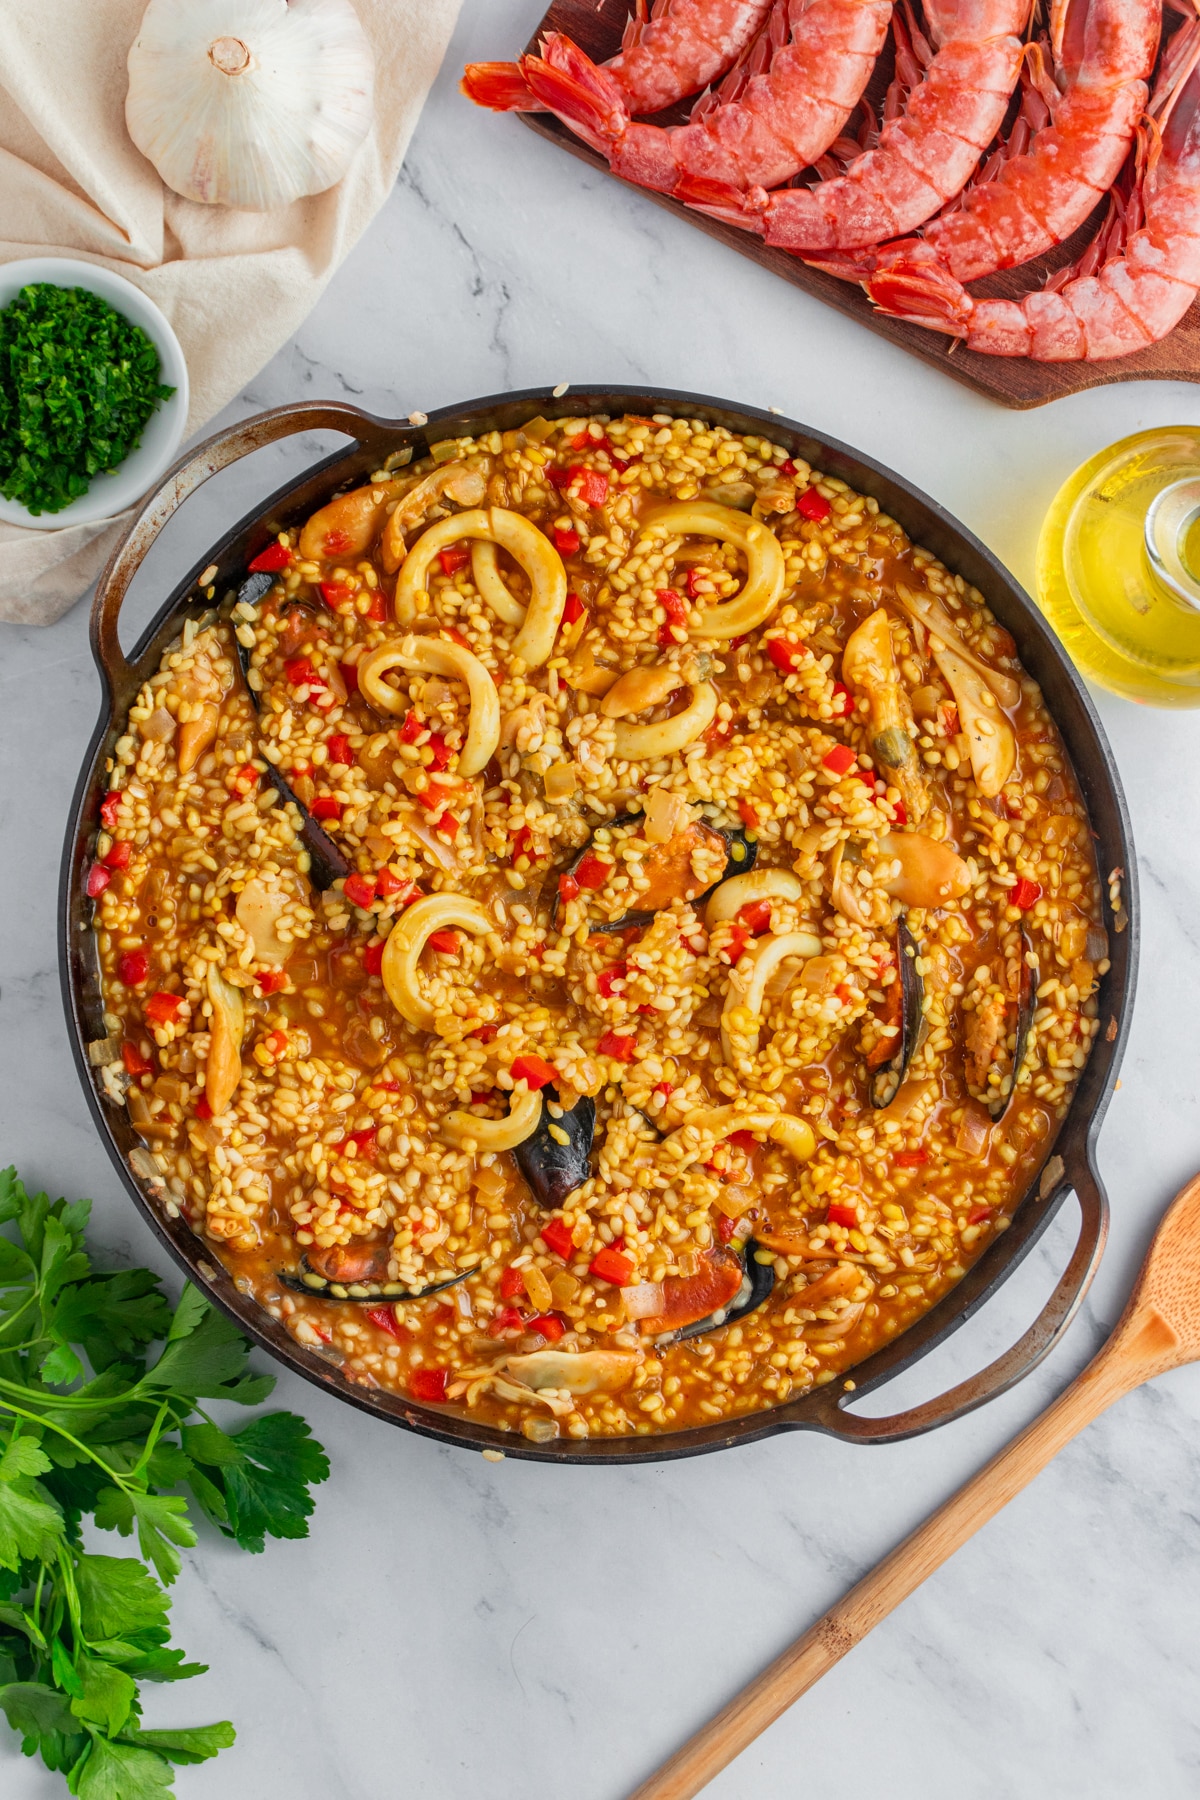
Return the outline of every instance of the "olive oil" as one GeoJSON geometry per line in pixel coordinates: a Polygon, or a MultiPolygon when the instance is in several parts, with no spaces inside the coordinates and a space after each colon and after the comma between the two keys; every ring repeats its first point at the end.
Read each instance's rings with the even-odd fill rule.
{"type": "Polygon", "coordinates": [[[1043,525],[1037,554],[1037,590],[1040,605],[1082,674],[1125,697],[1161,707],[1200,706],[1200,427],[1180,426],[1143,431],[1105,449],[1076,470],[1056,496],[1043,525]]]}

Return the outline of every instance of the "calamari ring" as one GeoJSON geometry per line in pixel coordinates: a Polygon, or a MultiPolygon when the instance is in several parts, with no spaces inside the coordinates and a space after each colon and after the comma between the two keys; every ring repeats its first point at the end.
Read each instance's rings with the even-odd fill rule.
{"type": "Polygon", "coordinates": [[[741,1130],[760,1132],[789,1151],[797,1161],[806,1161],[816,1153],[815,1134],[808,1122],[794,1115],[731,1104],[726,1106],[698,1110],[690,1115],[683,1125],[667,1136],[660,1147],[683,1166],[696,1161],[708,1146],[709,1140],[718,1142],[741,1130]]]}
{"type": "Polygon", "coordinates": [[[441,1122],[438,1128],[443,1137],[454,1144],[473,1143],[477,1152],[497,1152],[511,1150],[526,1140],[537,1129],[542,1113],[542,1092],[518,1091],[513,1092],[510,1110],[506,1118],[498,1120],[480,1118],[461,1110],[452,1111],[441,1122]]]}
{"type": "Polygon", "coordinates": [[[357,665],[359,691],[376,710],[396,715],[406,711],[408,703],[400,693],[383,679],[385,672],[394,667],[448,676],[466,682],[469,696],[469,722],[467,736],[458,758],[457,773],[469,777],[483,771],[499,744],[500,722],[499,696],[492,675],[481,661],[462,645],[438,637],[410,635],[385,643],[365,655],[357,665]]]}
{"type": "Polygon", "coordinates": [[[741,592],[732,599],[696,613],[688,619],[689,636],[729,640],[757,628],[768,619],[782,597],[786,583],[786,566],[782,547],[769,526],[732,508],[698,500],[672,503],[648,513],[640,523],[641,532],[659,535],[688,534],[711,537],[732,545],[743,553],[747,562],[747,577],[741,592]]]}
{"type": "Polygon", "coordinates": [[[437,553],[463,538],[490,540],[510,553],[530,581],[531,601],[512,647],[512,656],[523,661],[528,669],[539,667],[550,657],[560,625],[567,592],[567,577],[561,557],[539,528],[524,516],[502,508],[472,509],[438,521],[423,532],[403,562],[395,593],[395,616],[401,625],[410,626],[417,618],[417,595],[427,588],[429,570],[437,553]]]}
{"type": "Polygon", "coordinates": [[[418,901],[406,910],[394,926],[383,948],[381,974],[385,989],[395,1008],[408,1023],[418,1030],[434,1031],[436,1016],[434,1009],[424,1000],[419,988],[417,963],[429,935],[442,929],[462,929],[480,937],[496,930],[495,921],[481,905],[465,896],[453,894],[435,894],[418,901]]]}
{"type": "Polygon", "coordinates": [[[527,610],[511,593],[499,570],[496,544],[489,539],[478,539],[473,542],[471,560],[473,581],[480,595],[502,623],[519,630],[525,622],[527,610]]]}
{"type": "Polygon", "coordinates": [[[787,901],[796,901],[804,895],[804,885],[794,873],[785,868],[758,869],[727,879],[715,889],[705,909],[705,923],[710,931],[719,923],[733,919],[742,906],[766,899],[777,898],[787,901]]]}
{"type": "Polygon", "coordinates": [[[822,946],[819,938],[810,932],[800,931],[762,939],[741,959],[731,975],[724,1004],[721,1023],[721,1042],[726,1062],[733,1062],[729,1038],[735,1012],[746,1012],[753,1016],[755,1044],[768,981],[786,959],[799,957],[806,960],[820,953],[822,946]],[[748,962],[750,966],[743,971],[743,964],[748,962]]]}
{"type": "Polygon", "coordinates": [[[716,716],[720,697],[712,683],[705,681],[692,685],[690,702],[684,710],[658,723],[641,725],[618,722],[615,728],[614,753],[618,759],[629,761],[655,760],[683,749],[700,738],[716,716]]]}

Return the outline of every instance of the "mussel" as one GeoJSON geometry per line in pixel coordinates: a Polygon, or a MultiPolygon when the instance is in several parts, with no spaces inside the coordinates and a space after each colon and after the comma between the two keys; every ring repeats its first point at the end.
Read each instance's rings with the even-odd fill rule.
{"type": "Polygon", "coordinates": [[[998,1122],[1004,1118],[1015,1096],[1024,1060],[1035,1010],[1040,974],[1027,932],[1023,927],[1020,933],[1021,957],[1017,1001],[1017,1027],[1009,1091],[990,1105],[988,1109],[993,1120],[998,1122]]]}
{"type": "MultiPolygon", "coordinates": [[[[665,843],[654,847],[645,869],[652,879],[648,906],[632,910],[613,922],[589,923],[590,934],[614,933],[650,924],[655,915],[679,898],[688,898],[693,906],[700,908],[723,881],[754,868],[759,846],[742,827],[721,824],[711,815],[686,827],[665,843]],[[690,865],[691,852],[702,834],[722,840],[726,851],[726,866],[719,878],[704,891],[689,896],[679,872],[690,865]]],[[[562,875],[574,875],[593,847],[594,834],[566,865],[551,872],[554,885],[552,917],[556,926],[561,902],[558,882],[562,875]]],[[[609,831],[643,823],[643,814],[632,812],[619,815],[598,828],[609,831]]]]}
{"type": "MultiPolygon", "coordinates": [[[[595,1102],[590,1096],[582,1096],[571,1109],[553,1118],[547,1104],[543,1105],[536,1129],[511,1152],[518,1168],[539,1205],[548,1210],[557,1208],[588,1179],[591,1172],[589,1159],[594,1135],[596,1112],[595,1102]]],[[[544,1100],[558,1104],[558,1097],[553,1085],[542,1089],[544,1100]]]]}
{"type": "MultiPolygon", "coordinates": [[[[904,1079],[921,1037],[923,1025],[923,985],[916,967],[918,947],[902,916],[897,923],[897,948],[900,1034],[897,1048],[884,1066],[873,1068],[869,1059],[871,1105],[882,1109],[891,1103],[904,1079]]],[[[886,1040],[882,1048],[894,1040],[886,1040]]]]}
{"type": "MultiPolygon", "coordinates": [[[[760,1245],[750,1237],[740,1255],[731,1249],[723,1248],[709,1251],[706,1258],[718,1279],[727,1273],[731,1284],[734,1273],[740,1272],[740,1282],[723,1305],[699,1318],[675,1327],[671,1326],[669,1310],[664,1316],[665,1330],[655,1331],[656,1319],[646,1320],[643,1330],[659,1344],[694,1338],[739,1320],[762,1306],[772,1293],[776,1279],[773,1259],[761,1263],[755,1258],[760,1245]]],[[[689,1285],[687,1278],[677,1278],[680,1290],[689,1285]]],[[[681,1290],[678,1300],[685,1299],[681,1290]]]]}
{"type": "MultiPolygon", "coordinates": [[[[279,771],[266,758],[266,777],[285,803],[295,806],[301,818],[300,838],[309,855],[310,863],[309,875],[314,889],[325,891],[352,873],[352,865],[329,836],[312,816],[279,771]]],[[[237,591],[234,605],[256,606],[275,584],[276,576],[261,570],[248,576],[237,591]]],[[[238,663],[246,690],[256,714],[260,711],[259,696],[249,682],[250,651],[234,633],[238,663]]]]}
{"type": "Polygon", "coordinates": [[[385,1277],[391,1249],[385,1244],[374,1243],[334,1247],[303,1256],[296,1271],[281,1274],[282,1283],[293,1290],[316,1298],[362,1303],[421,1299],[441,1291],[464,1279],[472,1270],[464,1269],[415,1291],[385,1277]],[[323,1266],[314,1268],[314,1256],[323,1266]]]}

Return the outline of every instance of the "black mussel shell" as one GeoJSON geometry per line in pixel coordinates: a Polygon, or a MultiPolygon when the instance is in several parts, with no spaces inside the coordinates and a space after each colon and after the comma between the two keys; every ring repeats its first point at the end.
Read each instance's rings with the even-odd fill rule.
{"type": "Polygon", "coordinates": [[[303,1257],[296,1272],[282,1273],[278,1278],[292,1290],[318,1299],[365,1304],[423,1299],[456,1284],[474,1271],[463,1270],[418,1290],[408,1290],[398,1283],[361,1281],[337,1282],[319,1275],[303,1257]]]}
{"type": "Polygon", "coordinates": [[[900,1041],[896,1054],[885,1066],[873,1072],[870,1079],[870,1097],[874,1108],[886,1107],[895,1096],[906,1074],[921,1037],[923,1026],[923,985],[916,967],[918,947],[903,917],[897,923],[897,954],[901,991],[902,1013],[900,1041]]]}
{"type": "MultiPolygon", "coordinates": [[[[592,1097],[582,1096],[573,1108],[554,1119],[544,1103],[535,1131],[512,1151],[518,1169],[539,1205],[548,1210],[557,1208],[590,1177],[589,1159],[595,1130],[596,1107],[592,1097]],[[568,1142],[562,1145],[551,1134],[551,1125],[567,1135],[568,1142]]],[[[557,1093],[551,1084],[542,1089],[544,1100],[557,1102],[557,1093]]]]}
{"type": "MultiPolygon", "coordinates": [[[[696,1337],[735,1322],[761,1307],[772,1293],[776,1278],[773,1261],[759,1264],[754,1253],[762,1247],[752,1238],[745,1243],[742,1255],[744,1273],[742,1286],[727,1307],[680,1329],[676,1334],[670,1334],[669,1341],[677,1341],[696,1337]]],[[[660,1338],[656,1342],[668,1341],[660,1338]]]]}
{"type": "MultiPolygon", "coordinates": [[[[748,872],[754,867],[758,852],[758,842],[749,837],[743,827],[722,825],[715,818],[703,817],[700,822],[724,840],[729,855],[725,871],[709,889],[694,897],[690,904],[695,908],[700,909],[719,885],[734,875],[748,872]]],[[[638,909],[629,912],[611,924],[602,922],[589,925],[589,934],[615,933],[637,927],[646,927],[656,915],[656,909],[638,909]]],[[[553,895],[551,917],[556,924],[559,904],[557,885],[559,877],[564,874],[573,875],[592,847],[594,834],[567,864],[552,871],[553,895]]],[[[610,830],[639,823],[644,815],[638,812],[620,814],[604,824],[603,829],[610,830]]]]}
{"type": "Polygon", "coordinates": [[[1021,960],[1017,1006],[1017,1031],[1011,1071],[1011,1083],[1008,1094],[992,1103],[988,1110],[993,1120],[997,1122],[1003,1119],[1015,1096],[1034,1016],[1040,973],[1033,955],[1032,946],[1026,930],[1022,928],[1020,936],[1021,960]]]}
{"type": "MultiPolygon", "coordinates": [[[[234,605],[256,606],[266,595],[274,584],[277,577],[271,573],[261,571],[249,575],[237,590],[234,605]]],[[[250,660],[251,651],[237,639],[235,634],[236,653],[246,687],[256,712],[260,709],[259,697],[249,683],[250,660]]]]}

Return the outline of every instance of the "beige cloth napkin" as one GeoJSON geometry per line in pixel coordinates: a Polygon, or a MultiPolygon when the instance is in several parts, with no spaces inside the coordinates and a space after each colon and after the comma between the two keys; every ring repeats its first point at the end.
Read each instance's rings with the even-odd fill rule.
{"type": "MultiPolygon", "coordinates": [[[[332,190],[272,213],[251,213],[191,203],[168,191],[126,134],[127,55],[146,0],[0,0],[0,261],[58,253],[99,262],[140,286],[169,317],[185,352],[192,389],[187,431],[193,433],[230,401],[293,333],[389,193],[453,29],[462,0],[354,0],[376,56],[376,123],[344,179],[332,190]]],[[[122,520],[39,532],[0,523],[0,621],[49,624],[62,615],[92,583],[124,527],[122,520]]]]}

